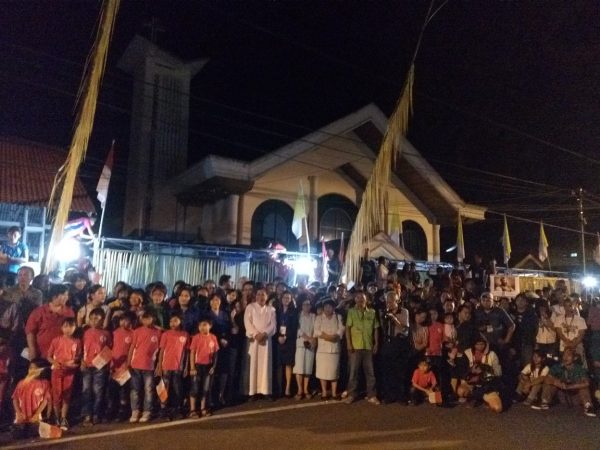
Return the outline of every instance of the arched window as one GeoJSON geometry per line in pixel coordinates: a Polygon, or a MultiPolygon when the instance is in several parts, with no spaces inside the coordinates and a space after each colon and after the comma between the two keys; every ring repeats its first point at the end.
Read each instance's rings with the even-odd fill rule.
{"type": "Polygon", "coordinates": [[[416,260],[427,261],[427,239],[425,233],[420,225],[416,222],[410,220],[402,221],[404,247],[416,260]]]}
{"type": "Polygon", "coordinates": [[[343,231],[345,239],[350,237],[356,216],[357,212],[357,208],[350,200],[343,196],[338,194],[328,194],[319,198],[318,202],[319,228],[319,240],[322,235],[326,241],[340,239],[343,231]]]}
{"type": "Polygon", "coordinates": [[[280,243],[288,249],[293,250],[297,248],[297,241],[293,235],[291,230],[291,226],[293,217],[293,209],[284,202],[277,200],[269,200],[262,203],[255,211],[252,218],[251,231],[251,246],[258,248],[266,248],[269,243],[276,242],[280,243]]]}

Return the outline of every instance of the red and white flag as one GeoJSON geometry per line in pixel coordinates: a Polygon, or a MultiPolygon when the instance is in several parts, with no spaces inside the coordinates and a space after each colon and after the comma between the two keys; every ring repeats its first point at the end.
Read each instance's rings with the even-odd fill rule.
{"type": "Polygon", "coordinates": [[[100,202],[103,209],[104,209],[106,203],[113,164],[114,158],[114,145],[115,143],[113,139],[112,144],[101,174],[96,188],[97,194],[97,198],[100,202]]]}

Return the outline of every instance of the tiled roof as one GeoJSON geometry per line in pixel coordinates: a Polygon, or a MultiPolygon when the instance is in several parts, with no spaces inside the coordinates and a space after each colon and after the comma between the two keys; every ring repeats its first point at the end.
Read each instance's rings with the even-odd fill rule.
{"type": "MultiPolygon", "coordinates": [[[[0,203],[8,203],[41,206],[47,205],[57,171],[65,161],[67,155],[66,150],[43,144],[12,137],[0,137],[0,203]]],[[[96,211],[94,204],[87,193],[80,179],[76,180],[71,211],[92,212],[96,211]]]]}

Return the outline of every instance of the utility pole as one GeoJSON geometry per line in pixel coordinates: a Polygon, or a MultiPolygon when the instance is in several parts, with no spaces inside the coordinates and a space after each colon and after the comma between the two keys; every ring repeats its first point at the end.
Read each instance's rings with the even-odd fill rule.
{"type": "Polygon", "coordinates": [[[585,230],[586,220],[584,214],[583,201],[583,197],[584,193],[583,188],[580,187],[577,192],[573,193],[576,197],[578,204],[579,215],[580,227],[581,240],[582,262],[582,268],[584,278],[587,274],[586,267],[585,239],[585,230]]]}

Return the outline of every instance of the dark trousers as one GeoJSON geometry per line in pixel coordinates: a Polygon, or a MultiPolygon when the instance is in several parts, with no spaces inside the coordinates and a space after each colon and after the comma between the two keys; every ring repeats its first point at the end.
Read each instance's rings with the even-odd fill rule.
{"type": "Polygon", "coordinates": [[[97,369],[94,367],[82,369],[82,415],[87,416],[100,416],[103,410],[103,402],[108,372],[107,368],[97,369]]]}
{"type": "Polygon", "coordinates": [[[168,393],[168,398],[167,405],[164,405],[170,407],[175,410],[179,410],[181,407],[183,396],[183,380],[181,371],[163,371],[162,379],[165,385],[165,387],[168,393]]]}
{"type": "Polygon", "coordinates": [[[201,365],[197,364],[196,367],[197,374],[193,377],[190,395],[197,398],[199,395],[201,399],[205,399],[207,403],[207,407],[210,402],[210,391],[211,393],[213,375],[210,374],[210,370],[212,367],[212,365],[201,365]]]}
{"type": "Polygon", "coordinates": [[[383,396],[387,402],[406,401],[406,372],[408,361],[408,338],[398,337],[390,339],[384,339],[379,356],[379,360],[381,369],[383,396]]]}
{"type": "Polygon", "coordinates": [[[107,393],[107,409],[109,412],[109,416],[129,414],[128,408],[129,410],[130,398],[129,396],[130,380],[122,386],[117,382],[111,378],[108,382],[107,393]]]}
{"type": "Polygon", "coordinates": [[[142,404],[140,396],[143,395],[143,412],[151,412],[155,395],[154,371],[150,370],[130,369],[131,373],[131,389],[130,396],[132,412],[137,411],[139,412],[142,404]]]}

